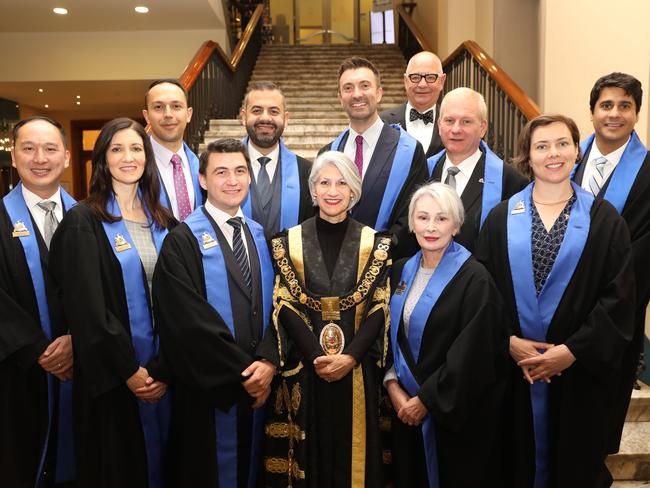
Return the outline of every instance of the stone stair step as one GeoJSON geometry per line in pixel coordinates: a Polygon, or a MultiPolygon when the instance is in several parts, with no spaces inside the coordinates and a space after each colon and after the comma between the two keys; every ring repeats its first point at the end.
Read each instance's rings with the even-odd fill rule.
{"type": "Polygon", "coordinates": [[[631,422],[650,422],[650,386],[641,383],[641,390],[632,390],[632,396],[629,408],[627,414],[626,421],[631,422]]]}
{"type": "Polygon", "coordinates": [[[650,480],[650,422],[626,422],[624,426],[622,438],[619,453],[609,456],[607,460],[607,465],[615,480],[650,480]]]}
{"type": "Polygon", "coordinates": [[[650,481],[616,481],[612,484],[612,488],[650,488],[650,481]]]}
{"type": "MultiPolygon", "coordinates": [[[[345,119],[343,123],[339,120],[334,120],[330,118],[326,118],[320,119],[316,118],[310,119],[301,119],[291,116],[289,120],[289,126],[284,130],[292,130],[297,126],[308,124],[313,128],[317,130],[341,129],[347,126],[347,119],[345,119]]],[[[240,127],[242,122],[238,119],[212,119],[208,130],[216,130],[219,128],[224,127],[235,126],[240,127]]]]}

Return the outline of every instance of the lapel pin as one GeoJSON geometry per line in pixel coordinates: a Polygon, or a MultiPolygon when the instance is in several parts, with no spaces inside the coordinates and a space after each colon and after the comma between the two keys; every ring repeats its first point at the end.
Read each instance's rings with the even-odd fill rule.
{"type": "Polygon", "coordinates": [[[525,212],[525,206],[523,200],[519,200],[521,201],[517,202],[511,212],[512,215],[520,214],[525,212]]]}
{"type": "Polygon", "coordinates": [[[19,237],[25,237],[30,235],[30,233],[23,221],[19,220],[15,222],[14,227],[12,233],[12,237],[16,238],[19,237]]]}
{"type": "Polygon", "coordinates": [[[118,253],[119,252],[125,251],[131,249],[131,246],[121,234],[117,234],[115,237],[115,249],[118,253]]]}
{"type": "Polygon", "coordinates": [[[202,238],[203,248],[207,250],[213,247],[218,246],[218,242],[207,232],[202,233],[202,238]]]}

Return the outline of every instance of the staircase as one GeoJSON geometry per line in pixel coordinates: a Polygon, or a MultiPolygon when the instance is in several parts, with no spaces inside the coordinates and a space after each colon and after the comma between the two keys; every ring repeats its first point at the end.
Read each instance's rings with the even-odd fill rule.
{"type": "MultiPolygon", "coordinates": [[[[263,45],[249,82],[272,81],[280,85],[285,95],[290,118],[284,132],[284,141],[289,149],[306,158],[313,160],[319,149],[333,140],[349,124],[337,98],[338,69],[341,61],[349,56],[360,56],[371,60],[377,67],[381,75],[383,91],[383,98],[379,110],[398,105],[406,101],[402,78],[406,65],[403,55],[396,45],[366,45],[306,45],[302,46],[284,45],[263,45]]],[[[247,133],[238,119],[211,120],[209,129],[205,134],[205,144],[223,137],[243,138],[247,133]]]]}

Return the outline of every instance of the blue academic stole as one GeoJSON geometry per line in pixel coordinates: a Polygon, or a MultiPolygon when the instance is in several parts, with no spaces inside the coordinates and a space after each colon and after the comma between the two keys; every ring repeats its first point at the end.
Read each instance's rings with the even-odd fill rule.
{"type": "MultiPolygon", "coordinates": [[[[411,314],[407,339],[415,362],[418,362],[421,346],[421,342],[427,321],[440,296],[447,286],[471,255],[464,247],[452,241],[445,252],[411,314]]],[[[422,252],[420,251],[405,263],[400,280],[407,286],[401,294],[394,293],[390,305],[391,324],[390,331],[395,370],[400,383],[404,386],[411,397],[416,396],[420,387],[406,361],[397,339],[398,329],[402,317],[404,305],[420,265],[422,252]]],[[[435,425],[431,414],[427,414],[422,425],[422,429],[429,484],[430,488],[439,488],[435,425]]]]}
{"type": "MultiPolygon", "coordinates": [[[[621,215],[631,189],[646,157],[647,153],[646,147],[642,144],[637,135],[636,131],[632,131],[629,142],[620,160],[609,179],[604,198],[612,204],[617,210],[621,215]]],[[[592,146],[595,138],[595,134],[591,134],[586,140],[581,143],[581,150],[582,154],[587,154],[592,146]]],[[[577,164],[574,170],[574,174],[577,168],[577,164]]]]}
{"type": "MultiPolygon", "coordinates": [[[[203,207],[199,207],[184,221],[196,238],[201,254],[208,302],[219,314],[227,326],[234,340],[236,335],[226,267],[223,255],[211,223],[205,214],[203,207]]],[[[237,472],[237,441],[237,406],[233,405],[227,413],[215,409],[217,456],[217,462],[219,477],[219,487],[238,487],[237,472]]],[[[262,227],[251,219],[245,219],[254,240],[260,265],[262,285],[264,320],[262,338],[268,326],[271,314],[271,305],[274,275],[270,256],[262,227]]],[[[248,484],[251,488],[255,486],[259,467],[264,419],[264,408],[259,408],[253,414],[253,436],[248,484]]]]}
{"type": "MultiPolygon", "coordinates": [[[[409,172],[417,145],[417,141],[398,125],[394,124],[390,126],[400,132],[396,153],[393,160],[376,221],[372,227],[378,231],[383,231],[388,230],[388,226],[389,220],[397,199],[403,187],[409,172]]],[[[343,152],[344,148],[342,142],[349,132],[349,129],[344,130],[331,145],[332,150],[343,152]]]]}
{"type": "MultiPolygon", "coordinates": [[[[299,206],[300,200],[299,196],[300,186],[297,156],[292,152],[288,150],[281,139],[279,143],[280,153],[279,161],[281,165],[281,189],[280,222],[280,230],[288,229],[298,224],[299,216],[299,206]]],[[[241,205],[243,213],[248,219],[252,219],[252,198],[250,190],[241,205]]],[[[250,139],[247,136],[242,142],[247,147],[250,139]]]]}
{"type": "MultiPolygon", "coordinates": [[[[479,146],[485,153],[485,168],[483,178],[482,205],[480,224],[481,228],[489,213],[502,199],[503,177],[503,162],[487,145],[482,139],[479,146]]],[[[434,168],[438,162],[446,152],[442,150],[427,160],[430,178],[432,176],[434,168]]]]}
{"type": "MultiPolygon", "coordinates": [[[[593,196],[571,181],[571,183],[577,198],[571,210],[566,233],[556,260],[540,293],[536,296],[532,256],[532,220],[531,197],[534,183],[530,184],[520,192],[512,196],[508,201],[507,232],[508,254],[518,317],[523,338],[545,342],[550,323],[579,262],[589,233],[590,223],[590,210],[594,200],[593,196]]],[[[531,403],[533,416],[536,458],[535,488],[547,486],[548,475],[549,425],[548,403],[549,395],[549,384],[539,381],[530,386],[531,403]]]]}
{"type": "MultiPolygon", "coordinates": [[[[201,188],[199,182],[199,160],[198,158],[185,142],[183,142],[183,147],[189,163],[190,172],[194,189],[194,194],[195,200],[194,209],[199,208],[202,204],[202,197],[201,188]]],[[[171,210],[171,204],[167,189],[166,188],[162,179],[159,173],[160,191],[160,201],[162,205],[171,210]]]]}
{"type": "MultiPolygon", "coordinates": [[[[10,220],[14,225],[14,231],[21,227],[25,229],[18,238],[23,248],[33,285],[38,308],[41,327],[48,341],[53,340],[44,276],[36,234],[37,230],[33,225],[30,212],[23,198],[21,182],[3,199],[10,220]]],[[[59,382],[59,413],[57,421],[58,431],[56,477],[57,482],[72,481],[75,477],[75,464],[72,440],[72,409],[71,405],[72,387],[72,381],[59,382]]],[[[40,458],[36,479],[36,486],[40,485],[46,457],[53,418],[55,387],[55,378],[50,374],[46,374],[48,389],[48,426],[40,458]]],[[[75,205],[76,201],[61,188],[61,200],[66,211],[75,205]]]]}
{"type": "MultiPolygon", "coordinates": [[[[142,367],[158,354],[158,336],[154,333],[146,286],[144,280],[141,260],[123,219],[112,223],[102,222],[103,229],[121,268],[128,311],[130,329],[137,360],[142,367]]],[[[163,472],[163,459],[168,430],[170,410],[169,392],[156,405],[137,400],[145,442],[148,472],[148,485],[152,488],[160,488],[164,487],[163,472]]],[[[158,254],[164,238],[168,232],[165,228],[159,229],[146,212],[149,218],[153,240],[158,254]]],[[[121,217],[121,211],[113,195],[107,205],[107,212],[116,217],[121,217]]]]}

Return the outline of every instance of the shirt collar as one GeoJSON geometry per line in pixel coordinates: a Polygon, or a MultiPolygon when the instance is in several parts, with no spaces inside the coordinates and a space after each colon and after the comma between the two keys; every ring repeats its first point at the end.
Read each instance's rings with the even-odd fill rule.
{"type": "Polygon", "coordinates": [[[607,165],[611,165],[614,167],[618,164],[624,152],[628,145],[631,138],[630,136],[627,141],[627,142],[617,149],[606,155],[603,155],[598,148],[597,144],[594,142],[590,151],[589,156],[589,163],[600,157],[604,157],[607,161],[607,165]]]}
{"type": "MultiPolygon", "coordinates": [[[[435,103],[430,107],[421,112],[419,112],[416,108],[415,110],[422,114],[423,114],[431,110],[433,111],[433,118],[435,122],[436,114],[436,110],[437,106],[435,103]]],[[[409,103],[411,102],[407,102],[406,107],[406,113],[407,117],[410,113],[410,110],[415,108],[409,103]]]]}
{"type": "Polygon", "coordinates": [[[248,147],[249,157],[252,163],[256,163],[259,165],[258,159],[261,157],[268,157],[271,161],[266,164],[271,164],[277,162],[279,157],[279,142],[276,146],[270,153],[265,156],[260,153],[250,142],[250,139],[248,143],[248,147]]]}
{"type": "MultiPolygon", "coordinates": [[[[205,204],[205,208],[209,214],[215,221],[220,228],[227,224],[227,221],[233,217],[229,214],[215,207],[208,199],[205,204]]],[[[246,220],[241,208],[241,206],[234,217],[239,217],[242,219],[243,223],[246,223],[246,220]]]]}
{"type": "MultiPolygon", "coordinates": [[[[476,165],[480,159],[482,155],[481,150],[477,148],[476,152],[471,155],[457,165],[455,165],[466,178],[469,178],[473,172],[476,165]]],[[[453,163],[447,158],[448,165],[453,165],[453,163]]]]}
{"type": "Polygon", "coordinates": [[[59,189],[51,196],[47,198],[42,198],[29,190],[24,185],[21,185],[22,193],[24,199],[28,209],[32,209],[38,205],[38,203],[48,200],[54,202],[58,206],[54,207],[63,210],[62,203],[60,189],[59,189]]]}
{"type": "Polygon", "coordinates": [[[173,152],[159,143],[150,135],[152,146],[157,163],[166,167],[171,167],[171,157],[175,154],[178,154],[180,156],[183,166],[187,166],[189,164],[183,145],[178,153],[173,152]]]}
{"type": "Polygon", "coordinates": [[[379,116],[376,121],[362,133],[360,134],[351,127],[349,128],[350,132],[349,138],[353,140],[355,139],[357,135],[361,135],[366,143],[372,148],[376,145],[379,138],[384,125],[383,121],[379,116]]]}

